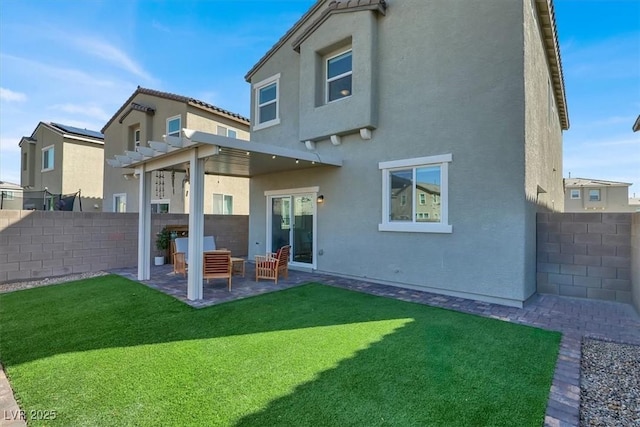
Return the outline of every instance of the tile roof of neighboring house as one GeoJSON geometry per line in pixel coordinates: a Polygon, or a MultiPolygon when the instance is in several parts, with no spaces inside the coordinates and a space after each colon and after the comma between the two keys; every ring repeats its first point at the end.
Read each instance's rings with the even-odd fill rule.
{"type": "MultiPolygon", "coordinates": [[[[553,5],[553,0],[535,0],[541,19],[542,36],[553,82],[554,92],[556,96],[561,125],[564,130],[569,129],[569,121],[563,73],[553,5]]],[[[384,13],[386,9],[386,4],[384,0],[332,0],[327,8],[320,17],[306,29],[293,43],[294,49],[299,50],[300,43],[323,22],[331,13],[369,9],[378,9],[384,13]]],[[[321,7],[328,0],[318,0],[263,56],[245,75],[245,80],[249,82],[258,69],[300,29],[321,7]]]]}
{"type": "Polygon", "coordinates": [[[640,115],[638,115],[637,119],[636,119],[632,128],[634,132],[640,131],[640,115]]]}
{"type": "Polygon", "coordinates": [[[22,190],[23,188],[18,184],[8,182],[4,181],[0,181],[0,187],[1,189],[14,190],[22,190]]]}
{"type": "Polygon", "coordinates": [[[610,187],[629,186],[633,184],[630,183],[612,181],[591,179],[579,178],[564,178],[564,187],[610,187]]]}
{"type": "Polygon", "coordinates": [[[150,113],[155,112],[154,108],[131,102],[139,94],[145,94],[161,98],[173,100],[185,103],[201,109],[221,115],[249,125],[249,119],[239,114],[235,113],[229,111],[197,99],[171,93],[159,91],[138,86],[136,90],[123,104],[104,126],[101,131],[105,132],[106,128],[129,107],[130,108],[150,113]]]}

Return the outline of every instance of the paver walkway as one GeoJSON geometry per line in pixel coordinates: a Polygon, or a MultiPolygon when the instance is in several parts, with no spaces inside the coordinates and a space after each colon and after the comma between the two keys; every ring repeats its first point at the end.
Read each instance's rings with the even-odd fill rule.
{"type": "MultiPolygon", "coordinates": [[[[186,297],[186,279],[173,274],[170,265],[151,268],[151,279],[142,283],[171,295],[195,307],[205,307],[255,295],[301,285],[310,281],[401,300],[424,304],[541,328],[563,332],[559,357],[557,362],[545,419],[545,426],[579,426],[580,392],[580,366],[582,337],[590,337],[624,343],[640,345],[640,318],[631,305],[611,302],[576,299],[551,295],[537,295],[531,298],[522,309],[384,285],[324,274],[290,271],[289,278],[280,280],[276,286],[272,281],[254,282],[254,265],[247,262],[246,277],[233,276],[232,293],[226,291],[226,282],[212,282],[204,285],[204,299],[200,301],[188,301],[186,297]]],[[[136,268],[114,270],[113,272],[136,281],[136,268]]],[[[10,388],[0,375],[0,396],[10,388]]],[[[5,410],[5,400],[0,400],[0,410],[5,410]]],[[[0,426],[10,425],[0,420],[0,426]]]]}

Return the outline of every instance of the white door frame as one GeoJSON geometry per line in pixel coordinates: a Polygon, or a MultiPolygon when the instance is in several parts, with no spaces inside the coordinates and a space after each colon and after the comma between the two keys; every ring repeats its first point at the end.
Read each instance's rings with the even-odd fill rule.
{"type": "MultiPolygon", "coordinates": [[[[275,190],[265,191],[266,201],[266,244],[267,252],[273,252],[279,248],[271,248],[272,236],[272,199],[276,197],[296,196],[306,194],[311,196],[313,201],[312,247],[312,264],[290,261],[289,264],[293,267],[308,268],[317,269],[317,199],[319,191],[319,186],[313,187],[308,187],[289,189],[275,190]]],[[[293,201],[290,209],[293,209],[293,201]]]]}

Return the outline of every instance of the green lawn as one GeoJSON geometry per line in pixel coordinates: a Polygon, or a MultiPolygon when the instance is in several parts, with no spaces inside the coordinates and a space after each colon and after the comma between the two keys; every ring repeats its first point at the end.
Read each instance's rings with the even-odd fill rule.
{"type": "Polygon", "coordinates": [[[499,425],[538,426],[542,424],[560,340],[560,334],[484,318],[313,284],[197,310],[154,290],[117,276],[103,277],[0,295],[0,358],[23,411],[55,411],[55,422],[33,420],[29,425],[125,425],[354,426],[499,425]]]}

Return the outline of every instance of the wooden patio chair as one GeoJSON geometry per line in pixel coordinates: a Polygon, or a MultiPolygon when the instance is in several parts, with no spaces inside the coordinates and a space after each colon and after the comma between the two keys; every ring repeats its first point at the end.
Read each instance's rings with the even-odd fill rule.
{"type": "Polygon", "coordinates": [[[215,250],[213,251],[204,252],[203,259],[203,278],[207,280],[208,284],[210,279],[227,279],[228,285],[228,290],[231,291],[232,266],[231,259],[231,252],[227,250],[215,250]]]}
{"type": "MultiPolygon", "coordinates": [[[[188,270],[188,247],[189,237],[183,237],[181,238],[177,238],[172,241],[173,255],[173,270],[175,274],[182,274],[185,278],[188,270]]],[[[214,236],[203,236],[203,251],[209,251],[216,250],[216,246],[214,236]]]]}
{"type": "Polygon", "coordinates": [[[285,279],[288,278],[288,264],[291,245],[282,246],[276,253],[269,253],[266,255],[256,255],[255,259],[256,265],[256,280],[257,282],[260,278],[274,280],[277,285],[279,275],[283,275],[285,279]]]}

